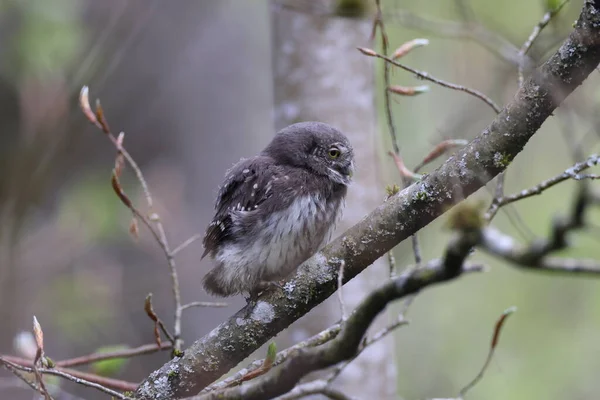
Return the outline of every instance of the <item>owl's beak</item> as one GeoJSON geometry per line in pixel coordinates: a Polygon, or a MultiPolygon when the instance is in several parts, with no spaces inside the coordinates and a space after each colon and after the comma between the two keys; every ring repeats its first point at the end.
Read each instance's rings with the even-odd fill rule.
{"type": "Polygon", "coordinates": [[[349,166],[347,176],[350,178],[352,178],[354,173],[355,168],[355,164],[354,161],[352,161],[349,166]]]}
{"type": "Polygon", "coordinates": [[[354,172],[354,162],[352,161],[348,166],[341,171],[344,177],[345,183],[345,184],[349,184],[351,182],[354,172]]]}

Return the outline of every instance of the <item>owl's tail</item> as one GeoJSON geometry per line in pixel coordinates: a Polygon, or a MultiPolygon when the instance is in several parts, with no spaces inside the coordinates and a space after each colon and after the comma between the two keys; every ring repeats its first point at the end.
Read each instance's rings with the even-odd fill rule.
{"type": "Polygon", "coordinates": [[[222,278],[221,280],[223,266],[217,266],[207,273],[203,279],[203,286],[206,291],[211,294],[222,297],[227,297],[233,295],[223,283],[222,278]]]}

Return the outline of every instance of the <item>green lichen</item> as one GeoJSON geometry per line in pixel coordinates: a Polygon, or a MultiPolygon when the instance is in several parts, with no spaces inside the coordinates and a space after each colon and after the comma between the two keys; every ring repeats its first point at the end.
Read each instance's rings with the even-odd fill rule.
{"type": "Polygon", "coordinates": [[[170,382],[178,376],[178,372],[175,370],[171,370],[167,373],[167,377],[170,382]]]}
{"type": "Polygon", "coordinates": [[[414,198],[418,201],[424,202],[428,200],[429,199],[429,195],[424,191],[420,191],[415,194],[414,198]]]}
{"type": "Polygon", "coordinates": [[[182,357],[184,353],[182,353],[184,352],[178,349],[174,349],[172,353],[174,357],[182,357]]]}
{"type": "Polygon", "coordinates": [[[512,158],[510,154],[496,152],[493,158],[494,166],[498,168],[503,168],[503,169],[509,166],[512,160],[512,158]]]}
{"type": "Polygon", "coordinates": [[[396,184],[392,184],[394,185],[387,185],[385,189],[386,191],[386,200],[400,192],[400,187],[396,184]]]}

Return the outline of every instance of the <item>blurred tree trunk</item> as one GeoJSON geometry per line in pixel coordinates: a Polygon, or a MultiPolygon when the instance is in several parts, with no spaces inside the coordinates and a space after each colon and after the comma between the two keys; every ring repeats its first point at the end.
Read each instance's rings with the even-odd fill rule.
{"type": "MultiPolygon", "coordinates": [[[[290,2],[290,7],[282,6],[280,1],[271,1],[272,35],[272,55],[274,83],[275,124],[277,130],[295,122],[313,120],[329,123],[341,130],[349,137],[355,149],[357,170],[354,183],[349,191],[344,217],[338,228],[339,234],[358,221],[381,202],[384,194],[379,177],[377,150],[374,68],[373,61],[357,52],[356,47],[369,45],[372,23],[370,18],[347,18],[322,15],[330,11],[335,12],[333,1],[329,0],[310,2],[290,2]],[[298,12],[297,7],[312,7],[298,12]]],[[[391,348],[392,341],[383,341],[367,351],[354,363],[347,368],[337,382],[347,392],[359,397],[384,399],[394,397],[395,387],[395,371],[391,348]]],[[[288,340],[294,341],[316,332],[340,319],[341,313],[337,297],[332,297],[306,318],[293,325],[287,333],[288,340]]],[[[348,313],[370,289],[377,286],[385,279],[387,268],[381,259],[344,288],[344,296],[348,313]]]]}

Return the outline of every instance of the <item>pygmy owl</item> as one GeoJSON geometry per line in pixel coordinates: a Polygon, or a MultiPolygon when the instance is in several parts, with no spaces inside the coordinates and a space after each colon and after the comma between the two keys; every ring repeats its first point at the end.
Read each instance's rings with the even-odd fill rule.
{"type": "Polygon", "coordinates": [[[203,259],[208,253],[217,265],[204,277],[203,285],[208,292],[220,296],[229,296],[248,291],[252,299],[270,283],[287,277],[301,264],[329,241],[342,210],[348,186],[351,182],[354,166],[353,150],[346,136],[332,126],[317,122],[296,123],[281,130],[258,156],[241,160],[228,171],[219,191],[215,205],[216,213],[206,232],[203,243],[205,248],[203,259]]]}

